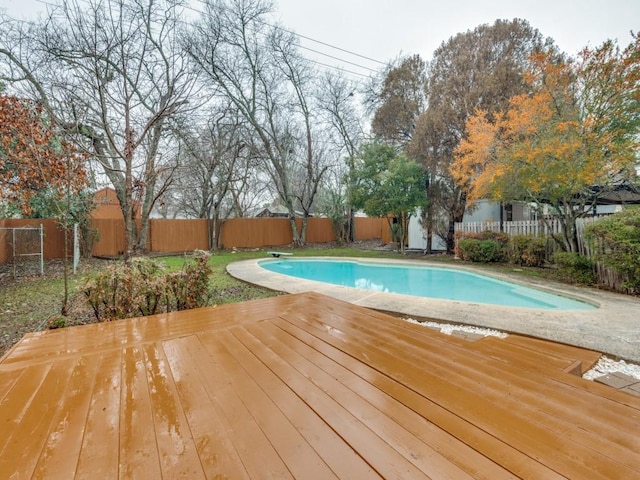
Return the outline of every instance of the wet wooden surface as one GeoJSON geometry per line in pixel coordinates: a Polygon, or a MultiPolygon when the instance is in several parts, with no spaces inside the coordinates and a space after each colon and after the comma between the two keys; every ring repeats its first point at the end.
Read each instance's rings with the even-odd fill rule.
{"type": "Polygon", "coordinates": [[[597,359],[596,353],[516,336],[468,342],[317,294],[301,294],[159,316],[71,328],[25,336],[0,362],[0,477],[21,479],[120,478],[186,479],[239,478],[435,478],[464,479],[541,478],[640,479],[640,399],[562,371],[577,362],[582,370],[597,359]]]}

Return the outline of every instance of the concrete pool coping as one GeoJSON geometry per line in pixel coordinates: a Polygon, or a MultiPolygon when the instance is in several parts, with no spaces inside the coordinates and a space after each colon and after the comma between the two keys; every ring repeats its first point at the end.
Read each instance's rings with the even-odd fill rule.
{"type": "Polygon", "coordinates": [[[457,266],[421,260],[338,257],[301,257],[310,260],[343,260],[382,264],[398,264],[444,268],[455,268],[543,290],[581,300],[599,306],[591,310],[549,310],[511,307],[428,298],[374,291],[334,285],[292,277],[272,272],[260,267],[258,263],[274,259],[255,259],[233,262],[227,266],[228,273],[234,277],[246,282],[273,290],[290,293],[316,292],[366,307],[416,317],[489,328],[541,338],[594,350],[616,357],[640,363],[640,299],[633,297],[585,287],[574,287],[545,280],[526,280],[516,275],[490,273],[470,266],[457,266]]]}

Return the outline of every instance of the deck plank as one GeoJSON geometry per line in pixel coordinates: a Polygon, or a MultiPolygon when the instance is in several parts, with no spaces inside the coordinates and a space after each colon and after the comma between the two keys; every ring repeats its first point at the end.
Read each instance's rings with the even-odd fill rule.
{"type": "MultiPolygon", "coordinates": [[[[624,418],[629,419],[629,412],[622,414],[616,411],[608,412],[609,402],[620,403],[621,398],[627,399],[630,404],[634,398],[611,389],[602,388],[596,384],[581,379],[573,375],[568,375],[557,369],[543,369],[526,368],[526,373],[521,367],[522,361],[514,360],[520,352],[519,346],[512,346],[508,343],[502,344],[501,348],[510,352],[517,367],[513,365],[504,366],[496,362],[485,366],[486,355],[473,355],[479,350],[484,350],[481,344],[485,341],[465,342],[462,349],[458,349],[447,347],[447,356],[438,355],[442,348],[437,344],[442,344],[443,336],[416,330],[411,324],[399,325],[397,320],[387,318],[385,323],[379,323],[375,312],[362,317],[360,322],[349,326],[353,335],[372,335],[371,331],[364,323],[375,324],[374,339],[381,335],[393,335],[397,341],[410,348],[421,358],[427,357],[436,364],[448,365],[452,363],[461,368],[465,366],[472,367],[470,374],[477,375],[491,383],[493,377],[499,376],[501,380],[508,381],[510,386],[515,382],[527,382],[525,389],[536,387],[538,393],[544,393],[542,400],[550,393],[554,397],[562,397],[563,403],[571,404],[573,411],[580,412],[575,408],[580,405],[587,411],[593,409],[593,401],[601,402],[605,413],[603,420],[615,422],[624,418]],[[528,380],[535,376],[530,373],[538,373],[553,380],[551,384],[540,382],[538,377],[534,380],[528,380]],[[582,391],[586,390],[593,395],[574,396],[576,390],[582,391]],[[557,390],[556,382],[563,385],[562,390],[557,390]],[[609,413],[616,417],[606,417],[609,413]],[[611,395],[602,394],[609,391],[611,395]],[[432,352],[436,352],[434,357],[432,352]]],[[[488,338],[487,343],[500,346],[500,340],[488,338]]],[[[631,411],[631,419],[638,421],[640,416],[631,411]]],[[[334,332],[338,327],[341,320],[336,317],[334,332]]],[[[503,383],[499,382],[498,389],[503,389],[503,383]]],[[[525,365],[530,367],[525,358],[525,365]]],[[[489,347],[488,352],[493,351],[489,347]]]]}
{"type": "Polygon", "coordinates": [[[164,341],[163,345],[183,408],[196,445],[200,462],[207,478],[250,479],[239,453],[236,449],[229,434],[233,427],[227,422],[216,400],[217,390],[217,377],[209,357],[205,352],[198,338],[194,335],[164,341]]]}
{"type": "MultiPolygon", "coordinates": [[[[559,434],[580,442],[586,447],[599,449],[603,451],[622,448],[627,450],[626,463],[630,466],[638,464],[634,454],[640,447],[640,438],[633,433],[640,428],[640,416],[633,414],[629,417],[628,412],[623,415],[611,409],[612,402],[597,397],[593,398],[589,395],[576,396],[574,390],[555,383],[544,382],[534,376],[524,376],[518,371],[514,371],[499,363],[492,365],[486,363],[485,359],[469,354],[469,352],[450,349],[444,359],[439,355],[432,355],[433,343],[428,336],[405,335],[397,334],[396,339],[402,342],[401,348],[406,356],[414,358],[416,362],[425,361],[434,365],[431,370],[434,374],[437,370],[442,380],[455,371],[459,376],[458,387],[472,392],[478,380],[485,388],[484,397],[503,404],[514,403],[509,409],[525,409],[530,406],[522,415],[537,415],[540,410],[548,414],[550,421],[545,427],[559,434]],[[596,420],[592,414],[593,408],[603,409],[603,413],[596,420]],[[508,400],[502,400],[505,391],[505,383],[508,387],[508,400]],[[624,428],[610,426],[624,421],[624,428]],[[602,436],[607,433],[606,439],[602,436]]],[[[362,337],[368,334],[359,322],[352,334],[362,337]]],[[[340,326],[338,319],[332,323],[340,326]]],[[[378,338],[377,331],[373,337],[378,338]]],[[[388,350],[392,347],[382,346],[388,350]]],[[[346,332],[348,327],[344,321],[346,332]]]]}
{"type": "MultiPolygon", "coordinates": [[[[316,480],[337,478],[337,476],[307,441],[301,433],[283,412],[295,406],[291,404],[286,404],[280,399],[278,406],[253,378],[247,368],[243,366],[252,360],[253,354],[244,348],[228,330],[220,333],[218,346],[224,345],[224,351],[220,347],[217,353],[223,357],[226,372],[234,379],[234,387],[237,393],[264,433],[277,451],[291,473],[296,478],[304,477],[316,480]]],[[[283,384],[281,388],[287,388],[283,384]]]]}
{"type": "Polygon", "coordinates": [[[590,369],[598,360],[601,355],[600,353],[591,351],[583,348],[549,341],[520,335],[509,335],[505,340],[510,343],[538,352],[545,352],[551,355],[569,356],[571,358],[578,360],[583,364],[582,373],[590,369]]]}
{"type": "Polygon", "coordinates": [[[53,419],[52,425],[33,474],[34,478],[59,479],[63,480],[74,477],[81,448],[91,398],[92,390],[99,362],[99,356],[94,355],[80,358],[73,368],[66,391],[60,397],[59,404],[53,419]]]}
{"type": "MultiPolygon", "coordinates": [[[[260,358],[266,365],[318,415],[329,425],[381,475],[385,478],[428,478],[425,473],[420,471],[395,450],[388,445],[385,441],[363,426],[361,422],[338,404],[324,391],[309,383],[307,379],[291,365],[284,361],[273,352],[259,352],[265,355],[260,358]]],[[[201,336],[214,336],[207,332],[201,336]]]]}
{"type": "Polygon", "coordinates": [[[150,397],[144,356],[141,347],[135,346],[124,349],[122,365],[120,429],[119,452],[119,476],[123,478],[162,478],[159,454],[155,432],[153,414],[150,397]]]}
{"type": "MultiPolygon", "coordinates": [[[[421,371],[414,366],[421,358],[411,356],[414,348],[409,342],[399,347],[397,343],[382,342],[379,334],[371,340],[366,338],[361,322],[357,323],[334,315],[331,322],[339,332],[337,336],[347,351],[363,353],[371,363],[397,379],[404,379],[413,385],[429,385],[433,387],[429,393],[431,399],[437,399],[437,403],[446,404],[456,413],[472,420],[474,424],[492,434],[505,439],[521,451],[528,450],[535,456],[544,456],[552,468],[570,473],[574,476],[590,476],[594,478],[610,478],[614,474],[622,478],[632,478],[639,473],[635,468],[637,457],[629,458],[623,453],[623,463],[611,461],[609,455],[610,449],[600,452],[585,444],[576,442],[573,433],[581,429],[551,416],[541,416],[535,425],[528,421],[536,411],[535,406],[528,407],[514,400],[514,389],[507,394],[497,392],[483,382],[479,383],[469,378],[466,371],[459,368],[463,365],[453,359],[454,350],[449,351],[446,358],[440,359],[445,365],[432,364],[428,371],[421,371]],[[358,334],[349,335],[349,328],[353,328],[358,334]],[[582,457],[581,461],[575,461],[572,457],[582,457]],[[477,391],[480,384],[483,388],[477,391]]],[[[309,310],[294,318],[296,322],[310,321],[315,324],[316,332],[330,339],[325,323],[309,310]]],[[[484,361],[485,369],[493,365],[484,361]]],[[[578,436],[582,440],[589,435],[578,436]]]]}
{"type": "Polygon", "coordinates": [[[209,369],[211,375],[215,375],[216,380],[213,392],[224,416],[228,426],[226,430],[241,458],[250,478],[294,478],[271,441],[262,429],[250,410],[244,403],[233,387],[237,379],[231,377],[226,370],[230,357],[221,343],[217,334],[206,332],[197,336],[202,346],[193,346],[199,350],[198,355],[204,360],[203,355],[209,357],[209,369]]]}
{"type": "MultiPolygon", "coordinates": [[[[427,449],[432,449],[452,464],[461,469],[463,473],[456,471],[456,478],[463,478],[466,473],[476,479],[494,480],[500,478],[516,478],[504,468],[490,461],[484,456],[441,428],[428,421],[418,412],[413,410],[393,396],[379,383],[375,381],[376,373],[371,371],[362,376],[363,364],[326,344],[319,345],[316,338],[304,332],[297,332],[284,328],[274,320],[269,332],[270,336],[288,347],[294,352],[320,368],[328,375],[363,398],[357,405],[365,401],[395,422],[418,439],[417,444],[423,443],[427,449]],[[291,342],[294,337],[297,341],[291,342]]],[[[395,390],[403,387],[399,383],[394,383],[395,390]]],[[[246,328],[250,332],[259,327],[250,326],[246,328]]],[[[267,329],[268,325],[264,325],[259,328],[267,329]]]]}
{"type": "Polygon", "coordinates": [[[48,435],[54,418],[60,407],[61,400],[78,359],[68,358],[54,363],[50,369],[46,369],[46,375],[42,380],[39,374],[36,380],[38,385],[33,395],[28,394],[24,396],[30,400],[24,407],[21,414],[12,422],[17,428],[3,430],[3,433],[9,430],[6,443],[0,455],[0,472],[5,472],[7,478],[32,478],[34,470],[40,457],[44,442],[48,435]]]}
{"type": "Polygon", "coordinates": [[[38,365],[25,368],[22,375],[17,378],[9,394],[5,396],[0,402],[0,421],[2,425],[2,435],[0,435],[0,455],[4,458],[3,452],[12,437],[21,427],[21,422],[24,417],[34,398],[37,394],[51,367],[51,365],[38,365]]]}
{"type": "MultiPolygon", "coordinates": [[[[370,430],[381,438],[408,461],[421,470],[436,478],[451,479],[471,479],[472,477],[432,448],[429,444],[408,430],[405,425],[397,423],[391,416],[397,405],[388,402],[382,411],[364,399],[361,395],[336,379],[334,371],[326,372],[317,365],[295,351],[295,343],[291,345],[292,337],[276,339],[278,329],[269,322],[247,327],[254,336],[268,341],[270,350],[297,370],[320,389],[328,394],[335,402],[360,421],[370,430]]],[[[252,342],[244,335],[243,340],[248,342],[254,352],[260,352],[260,346],[254,341],[252,342]]],[[[352,378],[346,378],[346,384],[356,380],[354,374],[352,378]]],[[[237,335],[242,335],[242,332],[233,331],[237,335]]],[[[417,416],[410,421],[418,422],[417,416]]]]}
{"type": "Polygon", "coordinates": [[[573,364],[578,359],[539,352],[508,342],[504,339],[493,337],[489,337],[474,342],[469,347],[470,350],[477,352],[504,363],[529,371],[534,371],[541,374],[545,374],[550,371],[562,371],[573,364]]]}
{"type": "Polygon", "coordinates": [[[0,361],[0,477],[17,478],[444,478],[456,479],[559,478],[619,479],[640,478],[640,399],[562,371],[568,363],[594,361],[596,353],[527,338],[491,339],[471,343],[315,293],[311,293],[28,335],[0,361]]]}
{"type": "Polygon", "coordinates": [[[313,448],[324,460],[334,473],[340,478],[380,478],[378,474],[318,415],[298,396],[256,355],[257,351],[265,349],[265,345],[257,340],[252,339],[243,329],[232,329],[234,337],[227,339],[235,345],[230,351],[247,372],[269,397],[274,403],[278,405],[281,411],[313,448]],[[254,354],[240,357],[236,354],[247,347],[254,354]]]}
{"type": "Polygon", "coordinates": [[[272,298],[237,304],[195,309],[187,312],[172,312],[165,314],[77,326],[72,329],[66,328],[31,333],[24,336],[14,347],[10,355],[4,357],[0,366],[8,366],[46,362],[66,356],[70,356],[97,353],[153,341],[175,338],[205,330],[216,330],[228,328],[246,322],[253,322],[255,318],[267,318],[275,316],[300,301],[293,296],[280,296],[272,298]]]}
{"type": "Polygon", "coordinates": [[[13,369],[9,370],[0,370],[0,405],[4,400],[10,393],[15,384],[17,383],[20,377],[24,374],[25,370],[21,369],[13,369]]]}
{"type": "Polygon", "coordinates": [[[123,353],[122,349],[116,349],[106,353],[99,354],[100,360],[96,376],[93,383],[87,387],[92,390],[92,394],[83,437],[75,478],[79,480],[85,479],[90,480],[97,478],[117,478],[119,469],[120,414],[121,406],[122,365],[123,353]]]}
{"type": "MultiPolygon", "coordinates": [[[[435,333],[428,329],[416,330],[412,324],[373,310],[367,310],[365,318],[375,323],[375,327],[380,329],[381,333],[396,337],[398,331],[409,331],[411,336],[422,337],[435,341],[462,347],[466,351],[475,349],[477,345],[483,344],[484,340],[477,342],[470,342],[443,334],[435,333]]],[[[535,368],[540,372],[557,382],[565,384],[581,391],[585,390],[597,397],[608,399],[616,403],[621,403],[635,409],[640,409],[640,397],[636,397],[590,381],[585,382],[581,378],[574,375],[568,375],[553,369],[535,368]]],[[[335,308],[345,308],[340,301],[330,298],[322,306],[325,315],[335,308]]],[[[587,355],[592,358],[600,354],[592,352],[587,355]]],[[[313,302],[319,301],[315,294],[311,296],[313,302]]],[[[563,345],[557,345],[556,348],[566,347],[563,345]]],[[[314,308],[321,308],[314,303],[314,308]]],[[[569,347],[573,350],[578,347],[569,347]]],[[[514,351],[510,352],[517,357],[514,351]]],[[[516,357],[515,362],[519,362],[516,357]]]]}
{"type": "MultiPolygon", "coordinates": [[[[483,455],[493,463],[499,465],[519,478],[565,479],[565,478],[529,456],[524,455],[506,442],[476,427],[463,417],[455,414],[409,386],[392,378],[383,372],[374,368],[367,362],[353,362],[354,356],[340,348],[340,344],[334,345],[332,341],[327,341],[306,330],[303,325],[296,325],[281,318],[276,324],[285,331],[299,338],[311,347],[342,364],[350,364],[350,369],[362,378],[419,414],[426,420],[442,429],[483,455]]],[[[463,462],[461,457],[457,462],[463,462]]]]}
{"type": "Polygon", "coordinates": [[[193,438],[177,393],[164,351],[159,343],[154,342],[143,345],[143,350],[147,376],[157,445],[163,478],[186,478],[194,480],[206,478],[199,460],[193,438]]]}

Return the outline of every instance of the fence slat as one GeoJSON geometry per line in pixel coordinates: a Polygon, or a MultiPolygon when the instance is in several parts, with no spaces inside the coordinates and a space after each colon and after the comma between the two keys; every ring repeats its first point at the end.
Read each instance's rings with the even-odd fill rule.
{"type": "MultiPolygon", "coordinates": [[[[289,245],[292,241],[291,229],[289,220],[284,218],[238,218],[225,221],[222,230],[222,244],[227,248],[256,248],[289,245]]],[[[174,253],[208,248],[208,220],[196,219],[151,219],[150,224],[149,239],[148,243],[150,251],[156,253],[174,253]]],[[[125,248],[124,220],[96,218],[91,220],[91,228],[95,233],[95,239],[92,244],[91,251],[94,256],[114,257],[122,254],[125,248]]],[[[39,226],[42,222],[44,229],[44,259],[61,258],[64,246],[64,234],[55,220],[45,219],[0,219],[0,226],[7,227],[39,226]]],[[[365,240],[380,239],[384,242],[391,241],[386,218],[356,217],[355,225],[356,240],[365,240]]],[[[307,231],[307,243],[327,243],[335,240],[335,235],[330,218],[308,218],[307,231]]],[[[4,264],[12,258],[8,242],[0,235],[0,264],[4,264]]],[[[300,229],[301,221],[297,218],[297,224],[300,229]]]]}
{"type": "MultiPolygon", "coordinates": [[[[616,291],[626,293],[628,289],[625,285],[627,279],[616,270],[597,261],[597,257],[602,249],[602,245],[591,245],[586,240],[584,234],[587,226],[608,215],[596,215],[598,216],[578,218],[576,222],[576,228],[579,253],[591,259],[595,264],[598,282],[616,291]]],[[[502,223],[502,231],[510,236],[521,235],[535,236],[542,235],[549,238],[551,234],[559,234],[563,230],[559,219],[553,219],[547,222],[541,221],[510,221],[502,223]]],[[[494,231],[500,231],[500,222],[457,222],[455,226],[455,232],[480,233],[487,230],[494,231]]],[[[556,249],[554,242],[548,242],[547,256],[549,259],[556,249]]]]}

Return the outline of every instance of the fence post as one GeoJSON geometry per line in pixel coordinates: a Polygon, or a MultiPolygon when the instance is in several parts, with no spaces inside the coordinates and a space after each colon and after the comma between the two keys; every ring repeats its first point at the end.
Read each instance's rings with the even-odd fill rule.
{"type": "Polygon", "coordinates": [[[44,254],[43,250],[44,240],[44,233],[43,224],[40,224],[39,230],[40,244],[40,276],[44,275],[44,254]]]}
{"type": "Polygon", "coordinates": [[[14,279],[15,279],[17,275],[16,264],[16,231],[14,227],[12,230],[12,247],[13,267],[13,275],[14,279]]]}
{"type": "Polygon", "coordinates": [[[77,223],[73,225],[73,274],[77,274],[77,268],[79,263],[80,255],[79,237],[78,232],[78,225],[77,223]]]}

